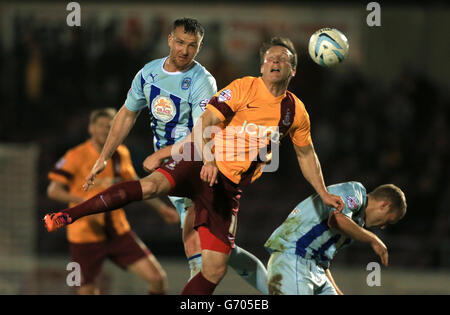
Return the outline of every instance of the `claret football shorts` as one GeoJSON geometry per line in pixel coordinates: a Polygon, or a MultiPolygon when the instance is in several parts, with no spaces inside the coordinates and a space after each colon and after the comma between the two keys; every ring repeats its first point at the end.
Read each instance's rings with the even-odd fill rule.
{"type": "Polygon", "coordinates": [[[210,187],[208,183],[203,182],[200,177],[200,172],[203,165],[203,161],[187,161],[183,160],[177,161],[170,159],[155,171],[161,172],[169,181],[172,187],[169,195],[189,198],[194,202],[195,214],[194,228],[198,229],[199,226],[205,226],[216,237],[231,248],[234,248],[234,241],[237,224],[237,215],[239,207],[239,200],[242,194],[242,191],[239,186],[231,181],[219,172],[217,177],[218,183],[210,187]]]}

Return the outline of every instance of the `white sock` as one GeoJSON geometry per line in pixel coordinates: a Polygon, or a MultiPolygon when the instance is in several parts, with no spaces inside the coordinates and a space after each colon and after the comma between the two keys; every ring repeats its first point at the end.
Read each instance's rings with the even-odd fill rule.
{"type": "Polygon", "coordinates": [[[199,254],[192,255],[192,256],[188,258],[188,262],[190,271],[190,276],[189,280],[194,277],[197,273],[201,271],[202,263],[202,257],[201,253],[197,253],[199,254]]]}
{"type": "Polygon", "coordinates": [[[238,274],[252,286],[262,293],[266,295],[268,294],[267,277],[267,273],[266,269],[261,261],[256,257],[252,254],[241,248],[236,246],[231,252],[230,257],[228,261],[228,265],[232,267],[238,274]]]}

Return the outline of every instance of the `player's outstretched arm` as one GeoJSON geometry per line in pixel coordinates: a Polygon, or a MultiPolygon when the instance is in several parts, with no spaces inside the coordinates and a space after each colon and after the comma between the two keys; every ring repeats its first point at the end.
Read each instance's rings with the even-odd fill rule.
{"type": "Polygon", "coordinates": [[[375,253],[379,256],[383,265],[386,266],[388,265],[388,251],[386,245],[373,233],[361,227],[349,218],[343,214],[335,212],[331,212],[329,216],[328,222],[328,226],[332,229],[336,230],[355,240],[370,244],[375,253]]]}
{"type": "Polygon", "coordinates": [[[51,181],[47,189],[47,195],[50,199],[61,202],[61,203],[65,203],[67,204],[72,202],[76,203],[80,203],[84,201],[84,198],[71,194],[63,183],[56,181],[52,180],[54,181],[51,181]]]}
{"type": "Polygon", "coordinates": [[[120,144],[121,144],[128,134],[131,129],[134,125],[139,112],[134,112],[127,109],[124,104],[116,115],[114,119],[106,141],[104,145],[101,153],[90,173],[86,178],[83,187],[85,191],[89,189],[93,184],[96,176],[105,169],[107,162],[120,144]]]}
{"type": "Polygon", "coordinates": [[[339,211],[343,211],[344,203],[340,197],[336,195],[330,194],[327,190],[325,185],[319,160],[317,156],[312,143],[305,146],[299,146],[295,144],[294,145],[295,150],[300,167],[303,175],[306,179],[313,187],[320,196],[323,201],[325,205],[332,207],[339,211]]]}

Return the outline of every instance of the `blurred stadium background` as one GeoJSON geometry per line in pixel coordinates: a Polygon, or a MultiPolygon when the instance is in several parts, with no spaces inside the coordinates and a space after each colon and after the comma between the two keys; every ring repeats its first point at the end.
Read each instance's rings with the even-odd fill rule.
{"type": "MultiPolygon", "coordinates": [[[[45,233],[40,220],[46,210],[65,207],[46,198],[47,173],[66,150],[87,138],[88,113],[95,108],[109,106],[118,108],[123,104],[133,76],[146,62],[166,55],[168,27],[175,18],[186,16],[198,18],[206,29],[204,45],[197,59],[214,75],[220,88],[241,75],[259,75],[258,49],[263,40],[274,35],[288,36],[295,42],[299,55],[299,67],[289,89],[303,100],[311,117],[313,138],[327,184],[351,180],[361,181],[370,190],[380,183],[394,182],[405,191],[408,203],[408,215],[396,225],[378,233],[390,249],[390,267],[382,269],[380,288],[366,286],[367,264],[378,259],[368,246],[357,244],[339,253],[332,267],[338,285],[348,294],[450,294],[450,142],[450,61],[450,10],[444,2],[406,3],[396,6],[381,3],[381,27],[369,27],[366,22],[368,2],[352,1],[344,3],[281,1],[270,5],[260,1],[213,1],[190,1],[169,3],[161,1],[113,2],[81,1],[81,27],[69,27],[66,23],[68,1],[33,2],[11,1],[0,4],[0,294],[72,294],[76,291],[66,285],[66,265],[70,262],[64,230],[51,235],[45,233]],[[350,58],[336,68],[324,69],[314,64],[307,54],[308,38],[315,30],[328,26],[336,27],[348,36],[350,47],[350,58]]],[[[281,148],[281,165],[277,173],[268,173],[244,191],[236,243],[256,254],[266,264],[269,256],[262,244],[297,203],[313,191],[301,175],[288,139],[281,148]]],[[[164,225],[162,219],[143,205],[133,204],[126,208],[130,224],[168,270],[171,294],[178,294],[188,278],[179,227],[164,225]]],[[[132,275],[124,272],[107,262],[101,282],[104,294],[140,294],[146,292],[145,285],[132,275]]],[[[142,113],[126,142],[131,151],[136,169],[143,176],[142,161],[152,152],[151,133],[147,113],[142,113]]],[[[253,294],[257,293],[231,271],[216,292],[222,294],[253,294]]]]}

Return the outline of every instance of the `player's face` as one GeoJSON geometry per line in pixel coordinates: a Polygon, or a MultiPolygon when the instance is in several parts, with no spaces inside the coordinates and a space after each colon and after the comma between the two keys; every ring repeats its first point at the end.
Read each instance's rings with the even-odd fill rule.
{"type": "Polygon", "coordinates": [[[93,141],[102,148],[105,143],[112,123],[112,119],[108,117],[98,117],[96,121],[93,123],[89,125],[89,132],[93,141]]]}
{"type": "Polygon", "coordinates": [[[200,49],[202,41],[202,37],[197,32],[196,34],[190,33],[185,33],[183,25],[175,29],[170,35],[169,33],[168,41],[170,49],[169,60],[170,58],[170,70],[175,71],[182,71],[190,67],[194,59],[198,53],[200,49]]]}
{"type": "Polygon", "coordinates": [[[366,227],[378,228],[385,229],[389,225],[395,224],[401,219],[401,215],[400,211],[390,211],[390,203],[386,202],[381,202],[374,210],[366,213],[366,227]]]}
{"type": "Polygon", "coordinates": [[[261,67],[261,72],[262,76],[270,82],[276,83],[288,80],[294,76],[296,72],[292,65],[291,61],[294,57],[292,53],[286,48],[282,46],[273,46],[266,52],[264,57],[264,61],[261,67]]]}

